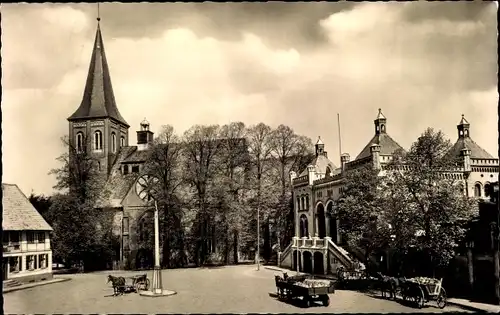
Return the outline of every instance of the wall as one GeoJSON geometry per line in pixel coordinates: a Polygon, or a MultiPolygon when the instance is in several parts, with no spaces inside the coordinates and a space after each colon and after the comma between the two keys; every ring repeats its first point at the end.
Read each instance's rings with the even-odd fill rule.
{"type": "MultiPolygon", "coordinates": [[[[20,246],[19,250],[11,250],[3,252],[3,257],[8,259],[10,257],[20,257],[20,267],[18,272],[10,272],[9,262],[7,260],[7,279],[15,279],[23,282],[32,280],[37,281],[42,280],[42,278],[48,279],[52,278],[52,252],[50,246],[50,236],[48,232],[45,232],[45,239],[43,243],[38,243],[36,237],[35,239],[36,243],[32,244],[28,244],[27,239],[27,235],[25,231],[21,231],[20,246]],[[27,270],[27,256],[32,255],[36,255],[37,263],[38,265],[39,255],[42,254],[47,254],[46,263],[46,268],[39,268],[32,270],[27,270]]],[[[5,247],[8,244],[4,244],[5,247]]]]}

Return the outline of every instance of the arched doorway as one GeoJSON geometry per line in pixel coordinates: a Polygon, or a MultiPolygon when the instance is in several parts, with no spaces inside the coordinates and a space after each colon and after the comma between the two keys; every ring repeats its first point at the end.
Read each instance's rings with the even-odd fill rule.
{"type": "Polygon", "coordinates": [[[311,252],[307,251],[304,251],[303,254],[303,272],[308,273],[312,273],[312,266],[313,268],[312,261],[312,256],[311,252]]]}
{"type": "Polygon", "coordinates": [[[329,235],[334,243],[337,244],[339,243],[338,230],[338,220],[335,208],[334,209],[334,204],[335,203],[331,202],[327,204],[326,216],[328,217],[329,233],[329,235]]]}
{"type": "Polygon", "coordinates": [[[308,235],[308,220],[306,215],[304,214],[303,213],[300,217],[300,237],[307,237],[308,235]]]}
{"type": "Polygon", "coordinates": [[[320,252],[315,252],[314,255],[314,273],[317,274],[324,274],[324,267],[323,254],[320,252]]]}
{"type": "Polygon", "coordinates": [[[293,270],[297,270],[297,264],[299,267],[300,270],[301,263],[301,257],[300,253],[296,250],[293,251],[292,262],[292,268],[293,270]]]}
{"type": "Polygon", "coordinates": [[[325,212],[323,204],[319,203],[317,207],[316,212],[317,225],[317,229],[318,237],[323,239],[326,235],[326,222],[325,212]]]}

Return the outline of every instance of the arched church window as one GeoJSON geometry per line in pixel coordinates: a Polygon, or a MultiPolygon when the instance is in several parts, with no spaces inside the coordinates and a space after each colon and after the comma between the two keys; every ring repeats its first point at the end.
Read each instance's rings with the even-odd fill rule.
{"type": "Polygon", "coordinates": [[[102,150],[102,132],[98,130],[94,132],[94,150],[102,150]]]}
{"type": "Polygon", "coordinates": [[[300,210],[300,197],[297,197],[296,199],[297,203],[297,205],[296,203],[297,210],[300,210]]]}
{"type": "Polygon", "coordinates": [[[474,187],[474,196],[477,197],[481,197],[481,185],[480,183],[476,183],[474,187]]]}
{"type": "Polygon", "coordinates": [[[381,132],[385,132],[385,126],[383,123],[381,126],[381,132]]]}
{"type": "Polygon", "coordinates": [[[121,136],[120,141],[120,147],[124,147],[125,145],[125,137],[123,136],[121,136]]]}
{"type": "Polygon", "coordinates": [[[488,183],[487,182],[484,186],[484,191],[485,197],[490,197],[491,195],[491,185],[488,183]]]}
{"type": "Polygon", "coordinates": [[[115,153],[116,151],[116,135],[113,131],[111,136],[112,140],[112,153],[115,153]]]}
{"type": "Polygon", "coordinates": [[[76,136],[76,147],[78,153],[83,152],[83,134],[82,132],[78,132],[76,136]]]}
{"type": "Polygon", "coordinates": [[[309,195],[307,195],[306,198],[306,209],[309,209],[309,195]]]}

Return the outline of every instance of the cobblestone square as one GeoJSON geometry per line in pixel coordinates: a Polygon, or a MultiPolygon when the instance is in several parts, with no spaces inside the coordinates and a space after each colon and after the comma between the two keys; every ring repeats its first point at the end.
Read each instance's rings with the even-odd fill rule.
{"type": "MultiPolygon", "coordinates": [[[[5,313],[150,313],[246,313],[250,312],[293,313],[373,313],[382,312],[401,313],[424,312],[465,312],[460,308],[448,306],[442,311],[430,303],[420,310],[387,300],[357,292],[337,290],[331,297],[330,307],[314,306],[309,309],[279,301],[268,293],[276,291],[274,277],[278,272],[262,268],[258,272],[255,267],[246,265],[215,268],[163,270],[163,283],[165,289],[174,290],[178,294],[168,297],[150,298],[133,293],[114,297],[112,288],[106,283],[109,272],[69,275],[62,276],[73,280],[4,294],[4,307],[5,313]]],[[[112,272],[112,274],[128,277],[142,272],[112,272]]],[[[152,272],[148,271],[148,277],[152,277],[152,272]]]]}

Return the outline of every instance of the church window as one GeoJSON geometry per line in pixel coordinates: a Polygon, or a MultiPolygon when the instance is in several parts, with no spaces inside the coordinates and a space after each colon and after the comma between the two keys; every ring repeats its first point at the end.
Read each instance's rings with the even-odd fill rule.
{"type": "Polygon", "coordinates": [[[120,146],[123,147],[125,146],[125,137],[123,136],[121,136],[120,141],[120,146]]]}
{"type": "Polygon", "coordinates": [[[76,148],[78,153],[83,152],[83,134],[82,132],[78,132],[76,136],[76,148]]]}
{"type": "Polygon", "coordinates": [[[112,153],[115,153],[116,151],[116,135],[113,131],[112,136],[112,153]]]}
{"type": "Polygon", "coordinates": [[[307,195],[306,198],[306,209],[309,209],[309,195],[307,195]]]}
{"type": "Polygon", "coordinates": [[[101,171],[101,164],[98,160],[97,162],[97,167],[98,171],[101,171]]]}
{"type": "Polygon", "coordinates": [[[486,197],[490,197],[491,195],[491,185],[488,183],[486,183],[484,187],[485,198],[486,197]]]}
{"type": "Polygon", "coordinates": [[[129,219],[128,217],[124,217],[123,220],[122,225],[123,223],[123,233],[129,233],[129,219]]]}
{"type": "Polygon", "coordinates": [[[99,151],[97,150],[102,150],[102,132],[98,130],[94,134],[94,150],[99,151]]]}
{"type": "Polygon", "coordinates": [[[480,183],[476,183],[474,187],[474,196],[477,197],[481,197],[481,185],[480,183]]]}

